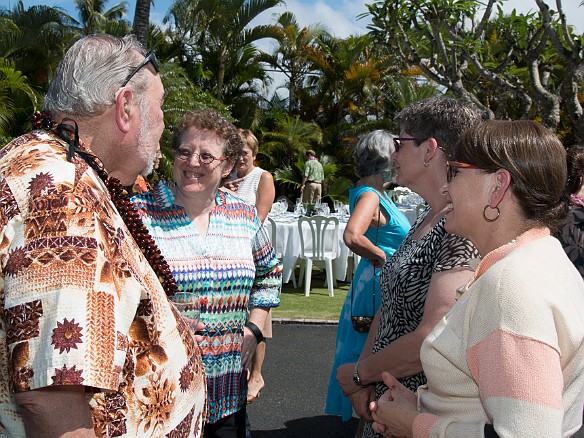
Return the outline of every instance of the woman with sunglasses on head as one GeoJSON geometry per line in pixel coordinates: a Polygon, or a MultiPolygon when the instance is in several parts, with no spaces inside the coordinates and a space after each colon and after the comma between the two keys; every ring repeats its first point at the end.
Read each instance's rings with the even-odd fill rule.
{"type": "Polygon", "coordinates": [[[376,430],[387,436],[443,437],[495,436],[508,437],[570,437],[581,427],[584,389],[584,282],[564,252],[561,245],[551,234],[565,218],[568,208],[568,197],[566,191],[566,153],[559,139],[544,126],[532,121],[498,121],[490,120],[470,129],[455,149],[454,161],[449,162],[449,182],[443,189],[449,201],[446,225],[448,231],[468,238],[475,244],[482,258],[472,279],[461,289],[456,303],[425,340],[420,353],[428,384],[418,389],[417,397],[387,372],[383,380],[391,390],[371,405],[376,430]]]}
{"type": "Polygon", "coordinates": [[[281,283],[281,267],[254,207],[219,187],[238,161],[242,152],[242,142],[237,130],[226,118],[214,110],[204,109],[186,113],[174,131],[172,145],[175,152],[174,169],[175,183],[160,181],[151,193],[137,196],[132,199],[169,265],[181,292],[195,292],[200,305],[200,319],[204,326],[200,345],[207,378],[208,405],[204,436],[244,438],[246,430],[247,369],[258,343],[263,341],[262,331],[269,308],[278,306],[281,283]]]}
{"type": "Polygon", "coordinates": [[[359,361],[341,366],[337,369],[337,378],[345,395],[349,396],[355,411],[366,422],[362,436],[367,437],[376,436],[371,426],[372,418],[368,403],[385,392],[381,376],[382,371],[389,370],[412,390],[425,382],[419,355],[421,343],[434,326],[446,313],[455,301],[456,288],[465,283],[473,274],[468,261],[477,256],[475,248],[468,240],[447,233],[444,228],[447,200],[440,188],[446,183],[446,162],[448,155],[464,131],[479,121],[480,116],[470,104],[457,100],[440,97],[420,101],[407,106],[396,118],[400,131],[400,137],[395,139],[395,151],[392,156],[397,174],[396,183],[409,188],[424,198],[428,206],[420,215],[398,249],[381,269],[381,306],[374,320],[359,361]]]}
{"type": "Polygon", "coordinates": [[[379,307],[381,300],[379,282],[381,267],[400,245],[410,228],[410,224],[405,216],[384,192],[384,185],[393,181],[394,173],[391,156],[394,150],[393,136],[385,130],[375,130],[362,136],[354,147],[353,154],[356,176],[360,178],[349,190],[349,203],[351,215],[343,235],[346,245],[361,258],[356,270],[340,316],[336,339],[335,361],[331,373],[325,410],[326,414],[341,415],[344,421],[348,421],[352,416],[352,408],[350,400],[344,396],[336,378],[336,369],[342,364],[355,362],[359,357],[367,337],[368,328],[379,307]]]}

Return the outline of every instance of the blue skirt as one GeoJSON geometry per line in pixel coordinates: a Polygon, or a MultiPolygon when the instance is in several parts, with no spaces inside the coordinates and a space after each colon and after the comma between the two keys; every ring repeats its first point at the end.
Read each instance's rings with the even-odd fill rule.
{"type": "Polygon", "coordinates": [[[336,371],[339,366],[348,363],[356,362],[360,356],[369,333],[361,333],[354,330],[351,321],[351,312],[356,316],[375,316],[381,302],[379,279],[381,268],[374,269],[368,260],[362,258],[356,270],[354,278],[341,311],[336,338],[335,359],[329,382],[325,413],[331,415],[340,415],[344,421],[348,421],[352,416],[352,406],[350,400],[342,394],[342,390],[336,379],[336,371]],[[375,292],[375,304],[373,295],[375,292]]]}

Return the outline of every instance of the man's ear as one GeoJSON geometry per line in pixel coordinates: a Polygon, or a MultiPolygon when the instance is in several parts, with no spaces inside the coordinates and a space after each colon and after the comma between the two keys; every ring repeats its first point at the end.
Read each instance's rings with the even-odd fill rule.
{"type": "Polygon", "coordinates": [[[497,170],[494,174],[494,182],[492,191],[491,196],[491,201],[490,205],[493,209],[502,201],[511,183],[511,175],[509,171],[501,168],[497,170]]]}
{"type": "Polygon", "coordinates": [[[132,104],[133,95],[132,91],[128,88],[122,88],[116,97],[115,106],[115,113],[116,123],[121,132],[127,133],[130,129],[130,111],[132,104]]]}

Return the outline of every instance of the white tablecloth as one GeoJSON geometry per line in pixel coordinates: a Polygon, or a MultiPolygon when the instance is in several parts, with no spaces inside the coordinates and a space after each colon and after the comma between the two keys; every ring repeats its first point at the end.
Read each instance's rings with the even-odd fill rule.
{"type": "MultiPolygon", "coordinates": [[[[276,252],[282,257],[283,269],[283,282],[287,284],[290,280],[298,259],[301,248],[300,237],[298,229],[298,216],[292,213],[288,212],[279,217],[272,217],[276,224],[276,252]]],[[[335,262],[335,279],[344,281],[346,277],[348,256],[352,253],[343,241],[343,234],[346,227],[346,221],[340,219],[338,232],[339,246],[339,255],[335,262]]],[[[409,206],[398,206],[399,210],[405,214],[411,224],[413,224],[417,216],[416,208],[409,206]]],[[[269,229],[268,234],[270,235],[269,229]]]]}
{"type": "Polygon", "coordinates": [[[417,208],[414,206],[397,205],[398,209],[403,213],[404,213],[410,224],[414,223],[417,217],[417,208]]]}
{"type": "MultiPolygon", "coordinates": [[[[290,213],[286,213],[281,217],[273,217],[276,224],[277,235],[276,237],[277,253],[281,254],[283,266],[283,282],[288,283],[292,275],[294,267],[296,266],[301,248],[300,237],[298,229],[298,219],[296,215],[290,213]]],[[[350,251],[343,241],[343,234],[347,223],[340,219],[338,232],[339,246],[339,255],[335,262],[335,279],[344,281],[346,276],[348,255],[350,255],[350,251]]]]}

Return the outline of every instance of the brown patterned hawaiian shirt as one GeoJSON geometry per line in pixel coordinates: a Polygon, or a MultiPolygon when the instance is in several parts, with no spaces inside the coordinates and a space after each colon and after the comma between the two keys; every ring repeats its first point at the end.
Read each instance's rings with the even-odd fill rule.
{"type": "Polygon", "coordinates": [[[160,437],[200,437],[205,414],[206,384],[198,347],[190,330],[166,296],[156,276],[134,241],[112,203],[105,187],[94,171],[78,155],[72,164],[66,160],[67,146],[47,132],[37,131],[14,140],[0,151],[0,296],[3,305],[0,319],[0,435],[26,436],[12,393],[57,385],[84,385],[92,412],[97,436],[160,437]]]}

